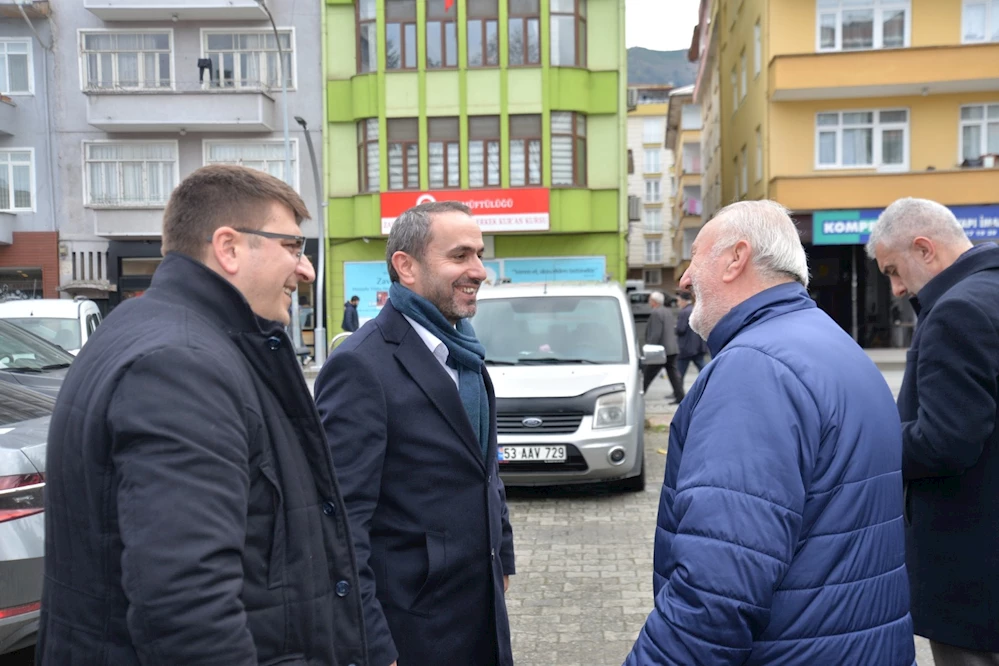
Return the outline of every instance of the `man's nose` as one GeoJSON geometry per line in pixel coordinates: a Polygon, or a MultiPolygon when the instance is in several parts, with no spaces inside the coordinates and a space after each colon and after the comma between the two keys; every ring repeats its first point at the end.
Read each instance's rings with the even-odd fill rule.
{"type": "Polygon", "coordinates": [[[311,283],[315,281],[316,277],[316,273],[312,263],[307,255],[303,254],[298,263],[296,270],[296,274],[300,282],[311,283]]]}
{"type": "Polygon", "coordinates": [[[900,281],[895,278],[891,278],[891,284],[892,292],[895,297],[900,298],[904,297],[907,293],[907,289],[905,287],[900,281]]]}
{"type": "Polygon", "coordinates": [[[691,287],[691,280],[689,277],[689,269],[685,270],[682,276],[678,285],[679,289],[685,291],[689,291],[691,287]]]}
{"type": "Polygon", "coordinates": [[[472,266],[468,272],[468,277],[482,281],[483,281],[488,277],[482,261],[480,257],[476,256],[472,262],[472,266]]]}

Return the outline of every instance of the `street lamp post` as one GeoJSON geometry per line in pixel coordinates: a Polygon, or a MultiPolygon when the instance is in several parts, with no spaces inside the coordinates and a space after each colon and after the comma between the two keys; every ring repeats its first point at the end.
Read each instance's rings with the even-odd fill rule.
{"type": "MultiPolygon", "coordinates": [[[[255,0],[265,13],[271,24],[278,52],[278,66],[281,85],[283,125],[284,159],[284,180],[292,186],[291,158],[287,90],[287,79],[285,69],[284,52],[282,47],[280,34],[276,26],[273,16],[263,0],[255,0]]],[[[299,313],[298,292],[297,288],[292,298],[291,326],[293,342],[297,352],[303,349],[299,313]]]]}
{"type": "Polygon", "coordinates": [[[325,271],[324,267],[326,250],[326,206],[314,148],[306,121],[301,116],[296,116],[295,121],[303,128],[308,149],[314,178],[314,184],[317,201],[316,216],[318,231],[318,247],[316,273],[314,328],[315,363],[321,367],[326,359],[326,344],[324,311],[325,299],[325,271]]]}

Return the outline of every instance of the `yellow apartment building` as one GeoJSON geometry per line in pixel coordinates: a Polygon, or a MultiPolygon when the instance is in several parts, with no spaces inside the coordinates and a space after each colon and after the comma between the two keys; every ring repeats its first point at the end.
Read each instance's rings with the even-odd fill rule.
{"type": "Polygon", "coordinates": [[[999,3],[980,0],[703,0],[700,25],[691,48],[701,56],[696,99],[711,95],[711,78],[719,83],[718,119],[705,120],[720,132],[720,178],[705,180],[706,198],[718,197],[723,204],[742,199],[773,198],[791,209],[809,254],[813,298],[864,347],[908,346],[915,317],[908,303],[892,300],[887,282],[862,250],[871,224],[885,207],[898,198],[912,195],[936,200],[953,209],[975,242],[999,237],[999,3]]]}
{"type": "Polygon", "coordinates": [[[677,258],[673,281],[677,283],[689,264],[691,246],[702,223],[702,179],[703,175],[702,146],[702,119],[700,106],[694,103],[694,85],[674,90],[670,96],[667,120],[666,145],[676,156],[673,181],[677,184],[671,216],[673,220],[673,234],[671,240],[674,254],[677,258]]]}

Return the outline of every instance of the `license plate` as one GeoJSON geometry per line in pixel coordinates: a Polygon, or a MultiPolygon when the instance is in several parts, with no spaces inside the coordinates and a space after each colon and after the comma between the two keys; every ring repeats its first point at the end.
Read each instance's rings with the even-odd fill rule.
{"type": "Polygon", "coordinates": [[[565,445],[553,445],[551,446],[503,446],[498,448],[498,459],[499,463],[522,462],[564,463],[567,458],[565,445]]]}

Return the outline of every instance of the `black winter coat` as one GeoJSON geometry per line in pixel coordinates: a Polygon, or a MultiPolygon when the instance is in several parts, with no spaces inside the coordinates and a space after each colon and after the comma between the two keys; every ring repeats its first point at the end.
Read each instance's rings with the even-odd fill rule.
{"type": "Polygon", "coordinates": [[[999,427],[999,247],[990,244],[971,250],[920,290],[917,308],[920,318],[908,356],[898,404],[903,430],[903,469],[906,497],[906,547],[914,632],[937,642],[979,651],[999,653],[999,427]]]}
{"type": "Polygon", "coordinates": [[[45,577],[37,658],[40,664],[133,665],[279,664],[338,666],[367,664],[357,574],[346,516],[321,423],[289,341],[279,324],[256,317],[239,292],[206,266],[181,255],[168,253],[146,293],[117,307],[81,351],[66,377],[52,418],[47,454],[45,577]]]}

